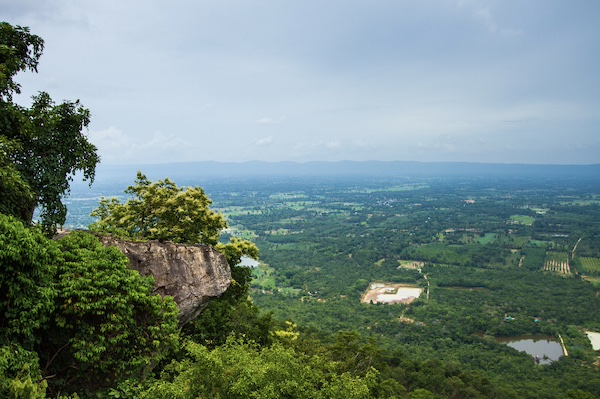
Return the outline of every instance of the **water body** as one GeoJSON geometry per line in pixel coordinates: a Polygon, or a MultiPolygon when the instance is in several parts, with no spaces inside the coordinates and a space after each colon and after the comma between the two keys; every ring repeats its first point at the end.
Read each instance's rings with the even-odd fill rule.
{"type": "Polygon", "coordinates": [[[415,299],[419,297],[422,292],[422,288],[412,287],[399,287],[395,293],[382,293],[377,296],[377,302],[390,303],[407,302],[411,302],[415,299]]]}
{"type": "Polygon", "coordinates": [[[593,349],[597,351],[598,350],[600,350],[600,332],[585,331],[591,343],[593,349]]]}
{"type": "Polygon", "coordinates": [[[242,256],[241,259],[240,263],[236,266],[255,268],[259,266],[259,261],[256,260],[246,256],[242,256]]]}
{"type": "Polygon", "coordinates": [[[497,342],[506,344],[515,349],[529,354],[533,357],[539,359],[539,364],[549,364],[563,356],[563,351],[561,345],[554,337],[548,336],[542,336],[524,335],[526,336],[504,337],[496,337],[497,342]]]}

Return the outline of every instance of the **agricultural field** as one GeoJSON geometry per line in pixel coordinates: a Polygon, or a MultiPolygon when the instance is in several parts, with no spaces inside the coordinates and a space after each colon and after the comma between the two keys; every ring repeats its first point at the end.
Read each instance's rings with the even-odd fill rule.
{"type": "Polygon", "coordinates": [[[513,237],[512,242],[515,248],[522,248],[526,246],[529,242],[531,237],[529,236],[515,236],[517,237],[513,237]]]}
{"type": "Polygon", "coordinates": [[[493,233],[487,233],[477,239],[477,242],[480,244],[484,244],[482,245],[488,244],[492,242],[497,238],[497,234],[493,233]]]}
{"type": "Polygon", "coordinates": [[[581,273],[588,275],[592,275],[599,276],[600,274],[600,258],[582,257],[578,259],[582,268],[581,273]]]}
{"type": "MultiPolygon", "coordinates": [[[[419,178],[285,179],[240,179],[233,182],[203,181],[216,209],[223,209],[231,230],[223,238],[225,243],[233,235],[243,235],[255,242],[260,251],[260,266],[252,269],[253,279],[249,294],[252,303],[279,322],[290,321],[297,325],[300,336],[320,338],[333,343],[339,331],[355,333],[359,343],[377,342],[383,353],[398,353],[404,371],[408,365],[452,365],[445,372],[475,373],[488,381],[506,381],[505,387],[519,387],[502,398],[565,399],[569,388],[582,389],[600,398],[600,376],[595,368],[590,368],[597,356],[588,345],[583,330],[600,331],[600,273],[592,274],[600,257],[600,206],[592,204],[565,205],[564,189],[569,188],[569,200],[585,200],[600,190],[597,180],[584,185],[577,181],[520,179],[419,178]],[[530,357],[496,343],[484,336],[556,335],[561,333],[572,356],[548,367],[536,365],[530,357]],[[426,290],[410,305],[392,302],[405,300],[401,290],[426,290]],[[574,254],[578,275],[568,266],[578,238],[583,237],[574,254]]],[[[403,385],[413,381],[407,372],[403,385]]],[[[340,341],[340,348],[346,348],[347,341],[340,341]]],[[[490,393],[477,397],[495,397],[490,393]]]]}
{"type": "Polygon", "coordinates": [[[533,225],[534,221],[535,223],[535,218],[531,216],[521,215],[511,215],[509,219],[511,223],[524,225],[529,226],[533,225]]]}
{"type": "Polygon", "coordinates": [[[569,264],[569,254],[566,252],[547,252],[543,270],[547,271],[551,271],[560,273],[565,274],[570,274],[571,272],[569,264]]]}

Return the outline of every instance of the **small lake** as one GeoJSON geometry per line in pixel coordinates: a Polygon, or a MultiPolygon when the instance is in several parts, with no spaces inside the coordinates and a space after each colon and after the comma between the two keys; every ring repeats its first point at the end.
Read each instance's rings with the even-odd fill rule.
{"type": "Polygon", "coordinates": [[[410,287],[399,287],[395,293],[384,293],[377,296],[377,302],[392,303],[402,302],[409,301],[413,300],[419,297],[422,292],[422,288],[410,287]]]}
{"type": "Polygon", "coordinates": [[[259,266],[259,261],[256,260],[246,256],[242,256],[240,262],[237,266],[253,268],[255,268],[259,266]]]}
{"type": "Polygon", "coordinates": [[[600,350],[600,334],[599,332],[585,331],[585,332],[589,339],[594,350],[600,350]]]}
{"type": "Polygon", "coordinates": [[[554,337],[548,336],[544,336],[524,335],[526,336],[504,337],[497,337],[495,338],[497,342],[505,344],[515,349],[529,354],[533,357],[538,358],[540,364],[549,364],[563,356],[563,351],[561,345],[554,337]]]}

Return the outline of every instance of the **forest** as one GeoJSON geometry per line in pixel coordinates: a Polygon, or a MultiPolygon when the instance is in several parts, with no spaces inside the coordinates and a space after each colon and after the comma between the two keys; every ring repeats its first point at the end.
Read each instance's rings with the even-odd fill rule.
{"type": "MultiPolygon", "coordinates": [[[[202,178],[189,169],[188,185],[200,184],[212,200],[212,208],[227,219],[228,228],[221,233],[222,242],[235,238],[254,241],[260,253],[257,267],[252,268],[248,308],[260,319],[278,327],[265,338],[246,316],[229,321],[226,328],[265,346],[281,339],[303,354],[326,353],[354,375],[366,378],[371,367],[378,372],[378,382],[396,387],[391,390],[396,397],[509,397],[541,398],[594,397],[598,395],[598,352],[593,349],[585,331],[600,331],[599,275],[592,265],[599,260],[600,188],[594,179],[549,179],[537,182],[526,178],[460,177],[306,177],[202,178]],[[515,339],[534,337],[565,343],[568,355],[538,365],[534,356],[509,347],[502,340],[511,337],[515,339]],[[428,292],[411,303],[364,303],[360,301],[373,282],[419,287],[428,292]]],[[[73,210],[67,223],[84,226],[90,223],[89,208],[102,192],[119,197],[118,184],[98,189],[77,188],[66,202],[73,210]]],[[[216,333],[215,318],[223,314],[211,306],[197,321],[216,333]]],[[[206,332],[192,334],[201,342],[211,342],[206,332]]],[[[226,345],[225,335],[218,342],[226,345]]]]}
{"type": "Polygon", "coordinates": [[[506,176],[473,172],[462,175],[422,176],[363,174],[357,175],[204,177],[201,170],[188,169],[184,177],[131,175],[108,181],[95,173],[100,159],[84,133],[91,114],[79,101],[55,103],[47,92],[34,97],[30,108],[15,104],[12,97],[21,90],[14,78],[18,72],[36,71],[45,43],[26,28],[0,23],[0,327],[0,396],[10,398],[495,398],[600,398],[600,352],[593,347],[587,333],[600,331],[600,182],[595,175],[506,176]],[[114,247],[104,247],[97,237],[106,234],[137,241],[154,240],[213,246],[227,258],[235,283],[190,323],[178,325],[178,310],[172,298],[152,294],[153,281],[128,268],[127,258],[114,247]],[[522,341],[526,338],[560,346],[560,355],[553,359],[541,353],[528,353],[503,342],[508,338],[522,341]],[[398,301],[363,300],[375,287],[387,287],[396,296],[404,286],[422,294],[398,301]],[[259,261],[252,267],[239,265],[246,257],[259,261]],[[71,231],[65,236],[54,236],[60,226],[71,231]]]}

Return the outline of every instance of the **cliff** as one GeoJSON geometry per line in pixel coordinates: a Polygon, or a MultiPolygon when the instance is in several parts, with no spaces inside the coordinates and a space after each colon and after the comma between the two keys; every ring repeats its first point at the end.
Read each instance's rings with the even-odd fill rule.
{"type": "Polygon", "coordinates": [[[219,296],[227,289],[231,282],[231,270],[224,256],[213,248],[206,246],[196,246],[154,241],[144,242],[133,242],[120,240],[110,237],[100,238],[104,245],[118,247],[128,258],[132,269],[136,270],[143,276],[151,275],[155,278],[154,292],[158,294],[172,296],[179,307],[180,313],[180,326],[197,317],[207,305],[210,300],[219,296]]]}

